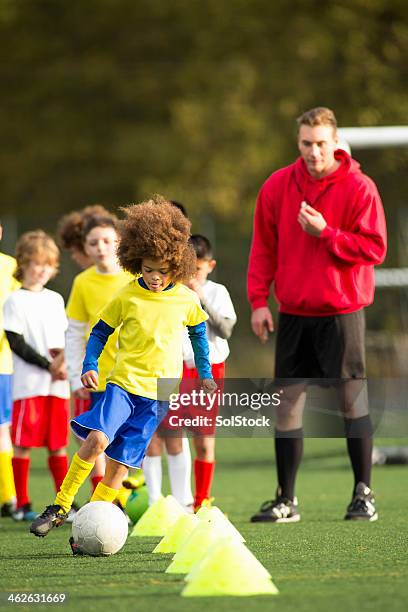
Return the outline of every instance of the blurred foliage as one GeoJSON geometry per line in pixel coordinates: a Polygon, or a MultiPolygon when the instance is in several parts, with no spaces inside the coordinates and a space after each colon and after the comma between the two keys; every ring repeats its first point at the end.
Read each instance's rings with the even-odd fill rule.
{"type": "MultiPolygon", "coordinates": [[[[2,107],[0,117],[0,213],[18,216],[18,231],[40,225],[51,231],[61,213],[97,201],[115,209],[121,204],[144,199],[155,191],[185,202],[197,231],[205,229],[215,241],[219,265],[218,277],[230,287],[242,317],[248,317],[244,278],[256,192],[269,173],[296,158],[295,117],[306,109],[320,104],[334,107],[340,126],[406,124],[408,101],[406,94],[408,39],[408,3],[404,0],[348,0],[325,2],[318,0],[236,0],[229,2],[211,0],[0,0],[0,35],[2,107]]],[[[378,184],[385,203],[391,238],[387,265],[398,265],[407,255],[398,242],[398,218],[406,203],[408,149],[357,151],[356,157],[378,184]]],[[[70,279],[66,274],[59,283],[66,293],[70,279]]],[[[371,322],[382,327],[384,320],[376,313],[371,322]]],[[[392,329],[399,315],[387,315],[392,329]]]]}

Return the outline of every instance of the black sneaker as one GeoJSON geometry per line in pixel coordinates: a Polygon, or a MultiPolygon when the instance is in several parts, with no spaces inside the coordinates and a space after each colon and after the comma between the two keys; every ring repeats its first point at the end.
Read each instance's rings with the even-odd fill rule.
{"type": "Polygon", "coordinates": [[[355,489],[354,495],[351,502],[347,508],[347,511],[345,516],[345,520],[364,520],[372,522],[376,521],[379,518],[374,505],[375,501],[372,490],[363,482],[359,482],[355,489]]]}
{"type": "Polygon", "coordinates": [[[32,510],[32,506],[30,502],[16,508],[12,513],[12,519],[19,522],[22,521],[32,522],[38,515],[38,513],[32,510]]]}
{"type": "Polygon", "coordinates": [[[75,556],[82,556],[85,554],[84,553],[78,544],[74,542],[74,539],[72,535],[69,539],[69,543],[72,551],[72,554],[75,556]]]}
{"type": "Polygon", "coordinates": [[[57,505],[51,505],[46,507],[42,514],[37,517],[32,523],[30,527],[30,532],[39,537],[45,537],[53,527],[58,527],[64,523],[68,516],[68,514],[64,512],[61,506],[57,505]]]}
{"type": "Polygon", "coordinates": [[[276,499],[265,501],[258,512],[251,517],[251,522],[263,522],[286,523],[296,522],[300,521],[300,515],[298,509],[298,501],[296,496],[293,501],[280,495],[278,489],[276,499]]]}
{"type": "Polygon", "coordinates": [[[1,505],[0,512],[0,516],[3,518],[11,518],[16,509],[16,505],[15,502],[6,502],[1,505]]]}

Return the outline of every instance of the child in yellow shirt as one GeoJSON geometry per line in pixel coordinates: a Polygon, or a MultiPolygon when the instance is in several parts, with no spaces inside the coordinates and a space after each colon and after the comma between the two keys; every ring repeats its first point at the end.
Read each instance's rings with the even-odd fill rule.
{"type": "Polygon", "coordinates": [[[100,313],[100,319],[93,329],[88,343],[83,367],[82,382],[85,387],[96,389],[99,383],[97,360],[109,336],[119,327],[119,347],[114,367],[109,377],[103,400],[97,403],[92,410],[74,419],[71,424],[73,431],[85,440],[74,457],[67,475],[54,502],[32,523],[30,531],[42,538],[54,527],[64,522],[78,490],[92,469],[96,457],[104,450],[107,457],[105,476],[96,488],[91,500],[113,502],[129,467],[140,468],[149,442],[168,409],[168,402],[158,397],[158,384],[161,379],[180,380],[182,373],[182,340],[184,327],[188,328],[194,351],[196,364],[205,392],[212,393],[216,388],[209,363],[205,321],[208,317],[200,305],[197,295],[182,283],[192,277],[195,267],[195,252],[189,243],[190,223],[178,209],[159,197],[145,203],[124,208],[126,219],[122,226],[118,257],[123,268],[134,275],[142,274],[122,289],[100,313]]]}

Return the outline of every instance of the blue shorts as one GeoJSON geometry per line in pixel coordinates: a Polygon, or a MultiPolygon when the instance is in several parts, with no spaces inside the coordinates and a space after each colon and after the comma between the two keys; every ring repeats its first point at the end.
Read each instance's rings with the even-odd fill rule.
{"type": "Polygon", "coordinates": [[[108,439],[109,443],[105,451],[107,457],[129,467],[140,468],[147,448],[155,431],[168,410],[168,402],[160,401],[143,397],[129,393],[115,384],[109,383],[102,398],[88,411],[71,420],[71,427],[74,433],[81,439],[85,439],[91,430],[102,431],[108,439]]]}
{"type": "Polygon", "coordinates": [[[11,414],[13,402],[12,395],[12,374],[0,374],[0,425],[6,424],[11,422],[11,414]]]}
{"type": "Polygon", "coordinates": [[[98,391],[93,391],[90,395],[90,403],[89,410],[93,409],[100,400],[104,397],[105,393],[105,391],[101,391],[97,392],[98,391]]]}

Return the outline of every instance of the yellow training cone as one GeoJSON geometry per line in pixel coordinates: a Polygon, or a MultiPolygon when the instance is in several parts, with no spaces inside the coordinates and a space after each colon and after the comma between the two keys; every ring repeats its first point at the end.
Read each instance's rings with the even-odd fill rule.
{"type": "Polygon", "coordinates": [[[162,540],[157,545],[152,552],[155,553],[174,553],[178,551],[184,543],[190,534],[200,522],[199,518],[193,514],[187,514],[182,516],[171,526],[162,540]]]}
{"type": "Polygon", "coordinates": [[[136,524],[130,536],[164,536],[168,530],[182,515],[186,514],[184,509],[173,496],[169,495],[167,497],[163,497],[150,506],[146,512],[144,513],[136,524]]]}
{"type": "Polygon", "coordinates": [[[165,569],[166,573],[187,574],[197,562],[203,558],[208,550],[216,541],[224,536],[219,527],[214,524],[208,522],[200,521],[196,528],[192,531],[183,545],[174,556],[172,563],[165,569]]]}
{"type": "Polygon", "coordinates": [[[266,594],[272,595],[278,594],[278,590],[272,581],[269,573],[266,569],[246,547],[245,545],[231,538],[224,538],[213,545],[202,560],[196,564],[190,573],[186,578],[187,584],[182,593],[183,596],[246,596],[266,594]]]}
{"type": "Polygon", "coordinates": [[[235,539],[241,542],[245,542],[245,539],[223,512],[216,506],[212,506],[210,507],[201,507],[196,516],[201,520],[211,522],[216,524],[221,527],[225,536],[229,535],[235,539]]]}

